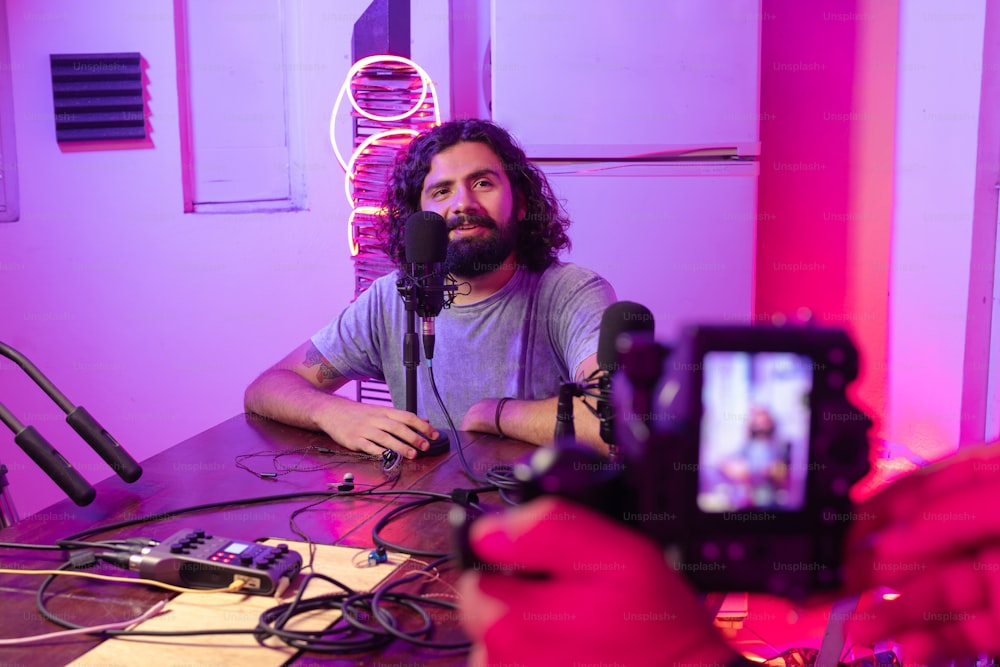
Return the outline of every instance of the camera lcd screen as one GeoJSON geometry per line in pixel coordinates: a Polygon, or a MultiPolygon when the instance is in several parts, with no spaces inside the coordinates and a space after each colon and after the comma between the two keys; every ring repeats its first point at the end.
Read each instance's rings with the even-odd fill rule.
{"type": "Polygon", "coordinates": [[[700,510],[707,513],[719,513],[761,510],[794,512],[802,509],[805,501],[810,435],[810,394],[813,383],[813,360],[806,356],[783,352],[710,351],[703,357],[702,412],[700,430],[697,503],[700,510]]]}

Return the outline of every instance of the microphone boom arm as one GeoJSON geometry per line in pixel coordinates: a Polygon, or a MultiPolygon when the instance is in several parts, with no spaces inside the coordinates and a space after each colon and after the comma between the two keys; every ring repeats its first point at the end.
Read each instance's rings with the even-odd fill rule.
{"type": "MultiPolygon", "coordinates": [[[[78,506],[85,506],[94,500],[97,492],[82,475],[32,426],[25,426],[0,402],[0,419],[15,435],[14,441],[78,506]]],[[[17,517],[9,517],[11,524],[17,517]]],[[[2,484],[7,485],[4,479],[2,484]]]]}
{"type": "MultiPolygon", "coordinates": [[[[123,480],[130,483],[135,481],[141,476],[142,468],[98,422],[81,406],[76,406],[25,356],[5,343],[0,342],[0,355],[12,360],[33,380],[66,415],[66,421],[102,458],[123,480]]],[[[14,430],[10,423],[4,420],[10,428],[14,430]]]]}

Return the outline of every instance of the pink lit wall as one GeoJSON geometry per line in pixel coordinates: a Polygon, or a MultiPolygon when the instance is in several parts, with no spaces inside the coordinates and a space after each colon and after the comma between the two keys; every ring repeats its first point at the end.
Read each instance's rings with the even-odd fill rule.
{"type": "MultiPolygon", "coordinates": [[[[1000,167],[1000,121],[993,101],[1000,98],[1000,30],[986,30],[984,37],[981,98],[978,120],[979,134],[973,216],[964,373],[965,383],[963,397],[960,442],[975,442],[981,439],[991,440],[1000,437],[1000,412],[996,393],[1000,372],[1000,361],[995,350],[998,338],[994,323],[1000,320],[1000,302],[995,295],[998,233],[998,171],[1000,167]]],[[[987,3],[985,22],[987,26],[996,26],[1000,20],[1000,7],[995,3],[987,3]]]]}
{"type": "Polygon", "coordinates": [[[984,145],[986,161],[979,163],[980,129],[996,125],[995,119],[981,127],[979,114],[996,115],[996,106],[982,96],[984,71],[995,77],[996,60],[984,67],[985,0],[948,7],[902,3],[900,16],[898,148],[895,164],[896,194],[893,234],[889,385],[889,436],[929,460],[953,451],[962,439],[982,440],[983,432],[965,426],[977,418],[977,411],[963,401],[963,387],[986,375],[983,365],[966,365],[966,346],[970,312],[981,319],[984,304],[970,304],[970,281],[993,276],[992,241],[979,245],[977,264],[973,264],[973,238],[975,229],[995,229],[996,146],[984,145]],[[989,189],[977,212],[977,172],[981,173],[980,189],[989,189]]]}
{"type": "Polygon", "coordinates": [[[762,159],[759,199],[757,305],[759,317],[807,306],[822,321],[847,327],[862,350],[864,369],[855,396],[876,417],[876,435],[886,440],[880,470],[889,476],[952,452],[961,442],[981,442],[986,432],[988,368],[996,236],[996,177],[1000,156],[998,123],[991,95],[997,88],[998,36],[987,34],[986,2],[962,3],[960,11],[929,3],[904,3],[863,0],[837,4],[763,0],[762,159]]]}
{"type": "Polygon", "coordinates": [[[886,345],[890,234],[892,210],[897,18],[894,3],[861,0],[841,3],[803,3],[792,0],[763,0],[761,127],[762,159],[758,206],[757,316],[764,319],[776,313],[792,315],[801,307],[808,308],[819,323],[846,327],[861,350],[863,366],[855,396],[881,425],[886,398],[886,345]]]}

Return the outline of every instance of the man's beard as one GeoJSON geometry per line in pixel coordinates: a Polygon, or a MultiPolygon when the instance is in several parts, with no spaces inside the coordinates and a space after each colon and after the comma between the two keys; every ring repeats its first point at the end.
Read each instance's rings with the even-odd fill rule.
{"type": "Polygon", "coordinates": [[[449,230],[465,224],[471,223],[490,230],[491,233],[467,238],[461,237],[450,242],[447,251],[446,267],[449,273],[459,278],[474,278],[499,269],[515,249],[517,241],[517,229],[513,219],[501,228],[492,218],[486,216],[459,216],[448,221],[449,230]]]}

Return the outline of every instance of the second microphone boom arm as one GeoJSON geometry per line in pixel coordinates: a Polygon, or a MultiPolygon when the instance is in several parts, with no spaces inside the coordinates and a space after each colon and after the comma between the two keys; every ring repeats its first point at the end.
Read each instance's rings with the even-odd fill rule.
{"type": "Polygon", "coordinates": [[[16,363],[51,399],[66,415],[66,421],[102,458],[123,480],[130,483],[135,481],[141,476],[142,468],[100,424],[81,406],[76,406],[25,356],[5,343],[0,342],[0,354],[16,363]]]}

